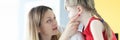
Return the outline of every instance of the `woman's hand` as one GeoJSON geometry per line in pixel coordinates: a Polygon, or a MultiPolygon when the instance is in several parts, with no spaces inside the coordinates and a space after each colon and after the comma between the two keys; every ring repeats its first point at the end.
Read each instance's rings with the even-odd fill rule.
{"type": "Polygon", "coordinates": [[[71,19],[70,20],[66,27],[66,28],[62,34],[60,38],[60,40],[69,40],[71,36],[72,36],[77,32],[79,24],[80,24],[80,21],[78,20],[80,16],[80,14],[78,14],[78,15],[71,19]]]}

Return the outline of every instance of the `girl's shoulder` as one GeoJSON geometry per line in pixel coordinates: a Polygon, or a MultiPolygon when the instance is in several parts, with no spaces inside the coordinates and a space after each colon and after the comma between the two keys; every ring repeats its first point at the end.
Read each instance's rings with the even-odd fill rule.
{"type": "Polygon", "coordinates": [[[93,36],[95,40],[101,39],[102,40],[104,39],[102,35],[103,35],[104,27],[101,21],[99,20],[92,20],[90,24],[90,29],[93,36]]]}
{"type": "Polygon", "coordinates": [[[104,29],[103,23],[99,20],[92,20],[90,24],[90,29],[92,30],[93,29],[94,30],[95,29],[103,31],[104,29]]]}
{"type": "Polygon", "coordinates": [[[90,23],[89,22],[90,26],[90,29],[93,29],[102,30],[103,32],[104,28],[103,24],[99,18],[93,17],[92,17],[90,21],[89,19],[90,23]]]}

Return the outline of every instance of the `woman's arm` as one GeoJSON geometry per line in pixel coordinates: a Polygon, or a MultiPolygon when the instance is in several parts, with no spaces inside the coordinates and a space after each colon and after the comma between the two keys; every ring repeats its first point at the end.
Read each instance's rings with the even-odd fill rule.
{"type": "Polygon", "coordinates": [[[78,27],[80,23],[80,21],[76,19],[79,19],[79,15],[80,17],[79,13],[78,15],[71,19],[68,23],[65,30],[64,31],[61,36],[59,40],[69,40],[71,37],[72,36],[76,33],[77,33],[78,27]]]}
{"type": "Polygon", "coordinates": [[[102,23],[103,22],[101,22],[98,20],[93,20],[90,25],[90,27],[92,34],[94,38],[94,40],[104,40],[102,32],[103,32],[104,27],[102,23]]]}
{"type": "Polygon", "coordinates": [[[63,32],[59,39],[60,40],[69,40],[70,39],[68,35],[70,34],[65,34],[67,33],[63,32]]]}

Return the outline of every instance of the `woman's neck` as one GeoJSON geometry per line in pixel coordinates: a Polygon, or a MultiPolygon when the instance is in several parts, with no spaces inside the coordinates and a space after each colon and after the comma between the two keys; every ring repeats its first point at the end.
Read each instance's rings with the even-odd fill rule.
{"type": "Polygon", "coordinates": [[[81,23],[85,26],[84,28],[86,28],[87,24],[88,24],[89,20],[92,16],[90,12],[85,12],[81,14],[80,19],[81,23]]]}
{"type": "Polygon", "coordinates": [[[41,35],[41,39],[44,40],[51,40],[51,35],[41,35]]]}

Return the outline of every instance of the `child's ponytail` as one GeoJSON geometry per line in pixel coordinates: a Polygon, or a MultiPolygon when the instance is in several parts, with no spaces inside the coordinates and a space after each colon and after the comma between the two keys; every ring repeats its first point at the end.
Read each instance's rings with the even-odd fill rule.
{"type": "Polygon", "coordinates": [[[103,24],[105,29],[105,33],[106,35],[104,36],[107,36],[108,40],[111,40],[112,38],[112,32],[110,26],[106,23],[108,22],[104,21],[102,17],[97,13],[96,9],[94,9],[92,15],[92,16],[96,16],[96,17],[100,18],[100,20],[103,24]]]}

